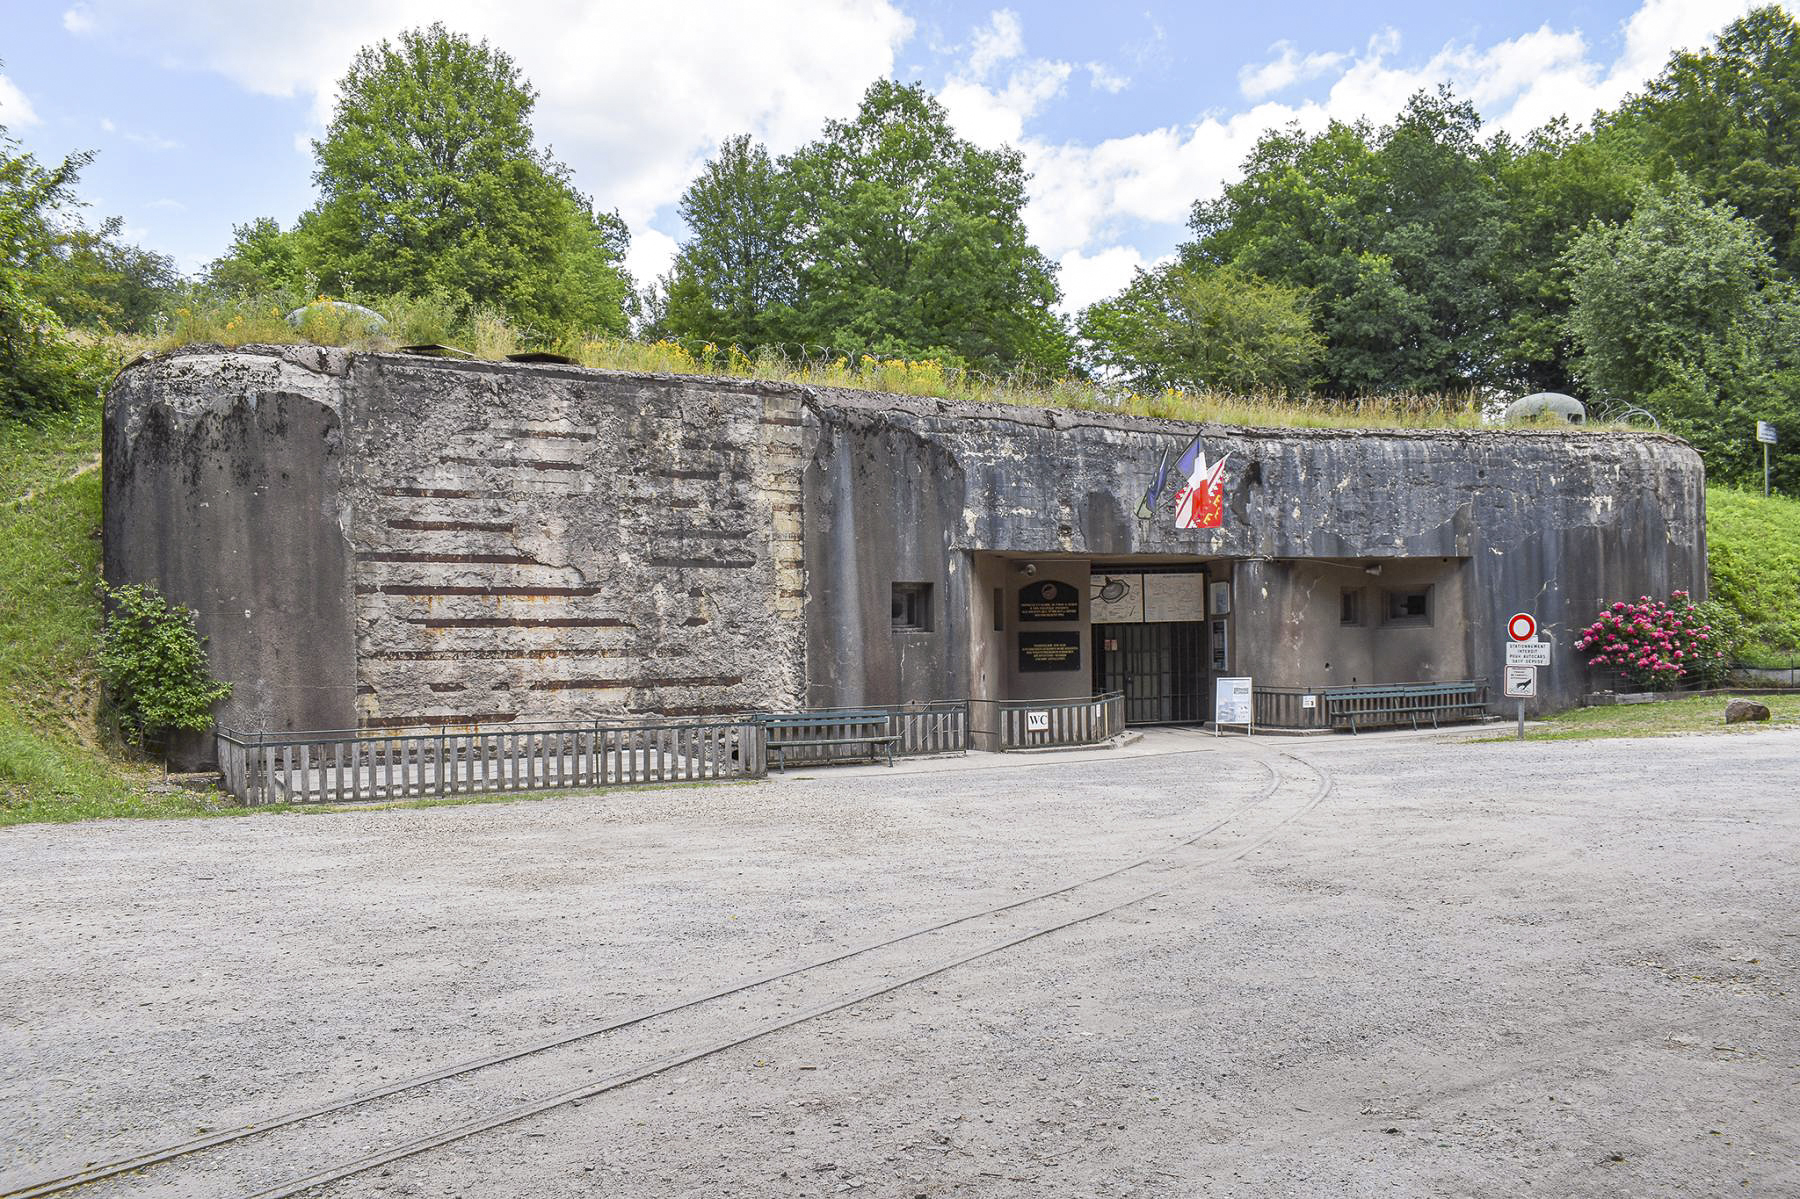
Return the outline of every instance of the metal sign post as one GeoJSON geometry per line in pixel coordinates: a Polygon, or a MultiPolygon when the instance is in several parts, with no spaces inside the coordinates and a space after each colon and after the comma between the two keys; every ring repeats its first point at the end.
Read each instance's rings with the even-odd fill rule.
{"type": "Polygon", "coordinates": [[[1538,625],[1532,614],[1520,612],[1510,617],[1507,623],[1508,643],[1505,648],[1504,695],[1517,700],[1517,739],[1524,740],[1525,700],[1536,696],[1537,667],[1550,665],[1550,646],[1548,642],[1537,640],[1538,625]]]}
{"type": "Polygon", "coordinates": [[[1537,666],[1531,665],[1509,665],[1505,667],[1504,682],[1504,694],[1517,699],[1518,731],[1518,739],[1524,740],[1524,699],[1536,697],[1537,666]]]}
{"type": "Polygon", "coordinates": [[[1770,493],[1770,446],[1777,443],[1777,435],[1775,427],[1772,422],[1758,420],[1755,440],[1762,444],[1764,464],[1764,494],[1767,498],[1770,493]]]}

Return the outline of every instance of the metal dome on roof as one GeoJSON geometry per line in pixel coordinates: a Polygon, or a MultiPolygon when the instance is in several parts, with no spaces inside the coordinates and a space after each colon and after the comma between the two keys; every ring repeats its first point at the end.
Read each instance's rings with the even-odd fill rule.
{"type": "Polygon", "coordinates": [[[1587,411],[1583,402],[1562,393],[1541,392],[1526,396],[1513,402],[1506,407],[1503,418],[1506,423],[1516,423],[1536,419],[1548,415],[1561,417],[1569,423],[1577,424],[1586,423],[1587,411]]]}

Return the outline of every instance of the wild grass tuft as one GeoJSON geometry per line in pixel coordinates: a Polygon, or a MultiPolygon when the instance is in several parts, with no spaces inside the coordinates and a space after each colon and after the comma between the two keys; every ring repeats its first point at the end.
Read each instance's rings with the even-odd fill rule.
{"type": "MultiPolygon", "coordinates": [[[[547,339],[514,325],[490,308],[463,313],[452,297],[349,298],[380,311],[389,323],[383,333],[371,335],[357,318],[338,316],[330,305],[314,305],[299,329],[287,323],[287,300],[197,300],[175,311],[155,344],[165,350],[205,341],[228,345],[305,342],[380,351],[411,344],[444,344],[493,361],[531,347],[553,349],[588,367],[644,373],[688,374],[769,380],[933,398],[1103,412],[1250,427],[1434,429],[1483,427],[1482,402],[1474,395],[1393,394],[1351,399],[1273,394],[1247,396],[1173,390],[1142,394],[1084,379],[988,374],[931,357],[909,358],[816,347],[746,351],[741,347],[600,337],[547,339]]],[[[1604,430],[1608,425],[1571,426],[1547,420],[1535,428],[1604,430]]]]}

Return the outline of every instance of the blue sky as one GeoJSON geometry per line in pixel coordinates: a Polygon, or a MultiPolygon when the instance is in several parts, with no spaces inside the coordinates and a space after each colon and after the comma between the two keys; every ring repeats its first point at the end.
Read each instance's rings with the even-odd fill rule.
{"type": "Polygon", "coordinates": [[[748,130],[784,152],[815,134],[824,118],[849,114],[869,80],[888,74],[937,91],[965,137],[1019,146],[1035,176],[1027,219],[1037,243],[1058,262],[1069,307],[1099,299],[1182,241],[1187,206],[1233,177],[1260,130],[1295,120],[1314,128],[1332,118],[1386,120],[1414,90],[1447,81],[1476,102],[1492,128],[1522,133],[1561,112],[1581,121],[1654,75],[1673,48],[1701,46],[1749,5],[1738,0],[1591,0],[1577,3],[1195,4],[1018,3],[996,6],[890,0],[667,0],[660,4],[455,0],[290,0],[282,5],[211,0],[0,0],[0,121],[44,159],[82,148],[99,152],[83,179],[93,216],[121,215],[132,238],[195,270],[227,246],[231,226],[266,214],[287,224],[312,201],[310,139],[329,117],[334,85],[358,46],[435,18],[506,48],[541,92],[535,127],[600,205],[620,208],[635,234],[631,264],[642,280],[663,270],[682,232],[673,205],[696,167],[725,136],[748,130]]]}

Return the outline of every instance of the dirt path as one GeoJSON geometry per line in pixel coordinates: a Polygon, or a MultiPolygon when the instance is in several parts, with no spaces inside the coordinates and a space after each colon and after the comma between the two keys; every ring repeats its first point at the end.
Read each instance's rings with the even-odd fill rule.
{"type": "Polygon", "coordinates": [[[951,916],[1024,898],[1151,855],[1148,865],[1091,889],[709,1005],[277,1139],[235,1162],[206,1159],[90,1193],[235,1194],[384,1142],[726,1038],[1025,928],[1026,922],[1150,890],[1163,893],[608,1093],[348,1179],[326,1193],[404,1195],[1558,1195],[1795,1193],[1800,900],[1800,734],[1461,747],[1413,737],[1273,743],[1163,739],[1138,752],[985,770],[819,772],[764,784],[429,810],[6,830],[0,911],[0,1188],[125,1152],[672,1002],[951,916]]]}

